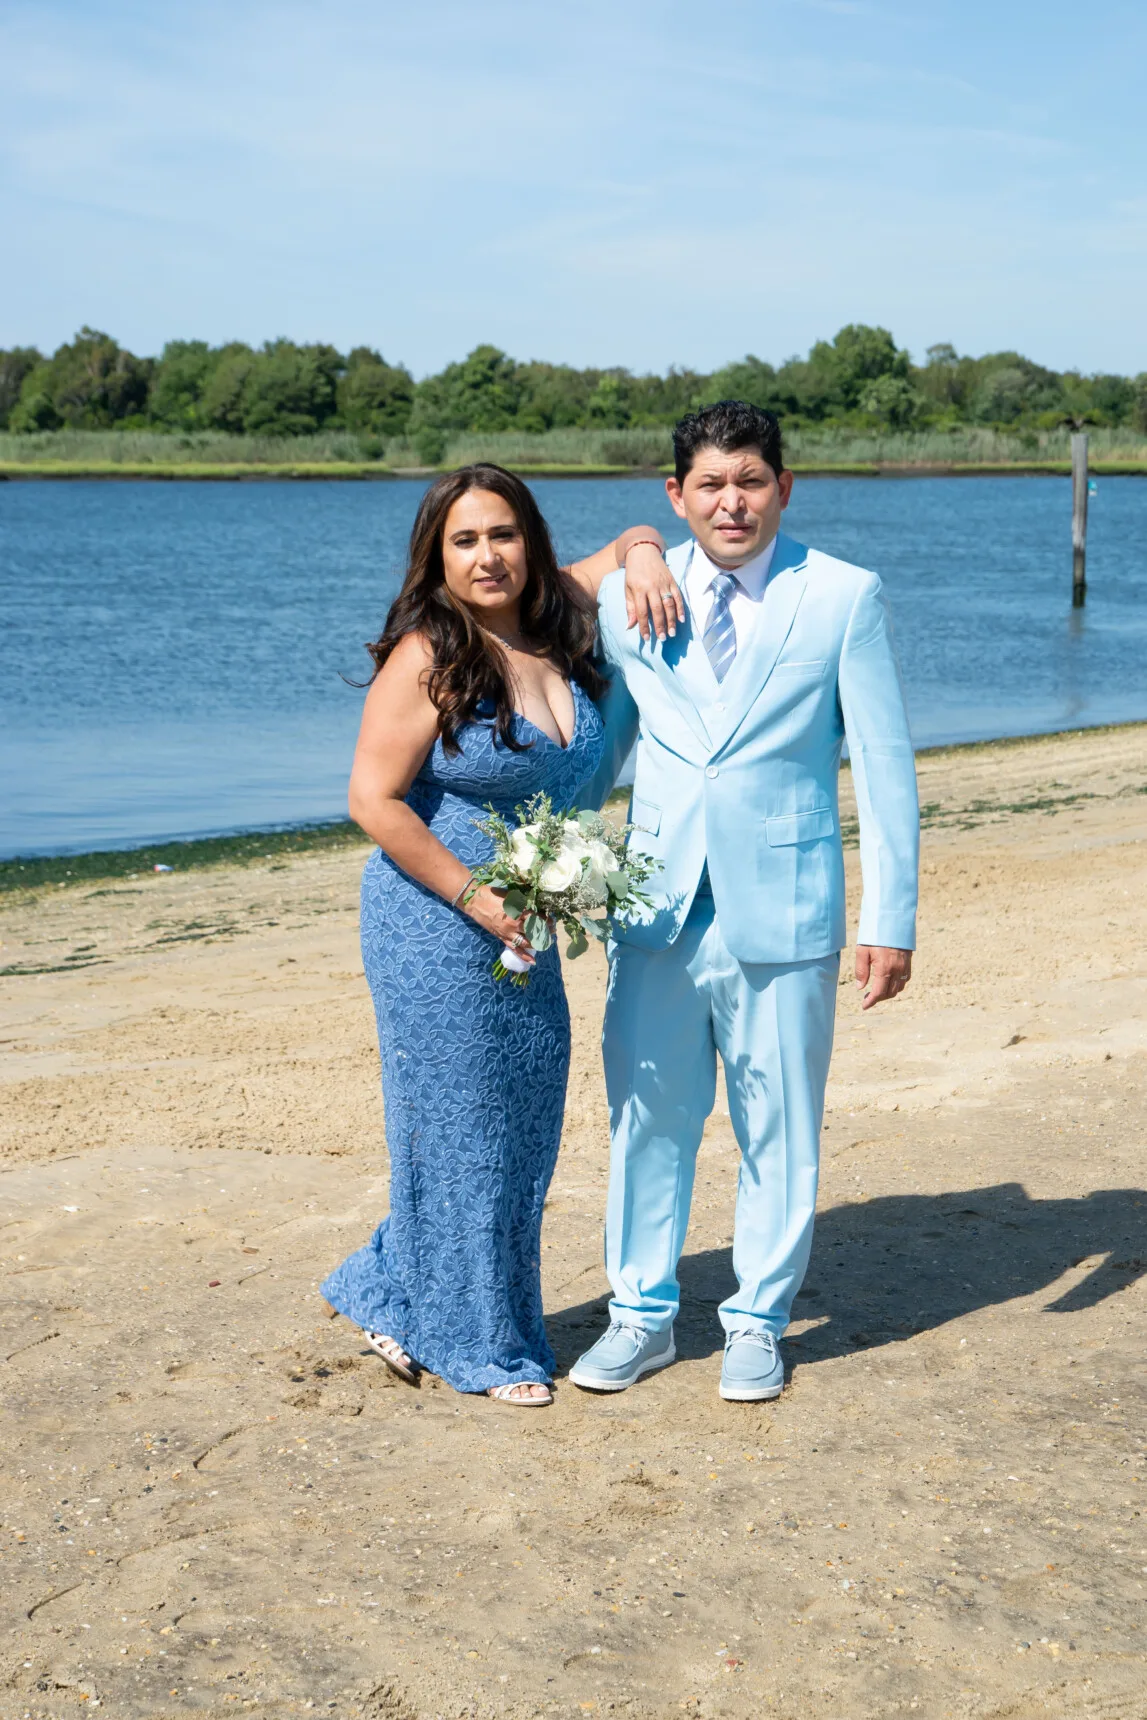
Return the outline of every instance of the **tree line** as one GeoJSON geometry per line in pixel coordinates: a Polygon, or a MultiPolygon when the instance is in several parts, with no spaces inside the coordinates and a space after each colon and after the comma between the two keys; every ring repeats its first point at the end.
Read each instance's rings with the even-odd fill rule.
{"type": "Polygon", "coordinates": [[[170,341],[158,357],[138,357],[105,333],[86,327],[48,357],[29,346],[0,351],[0,429],[26,434],[63,429],[150,429],[180,434],[213,431],[290,437],[338,428],[357,433],[368,456],[381,454],[388,440],[404,439],[430,464],[441,459],[447,437],[457,432],[536,431],[570,427],[603,429],[669,426],[684,412],[721,397],[738,397],[777,411],[789,425],[907,430],[974,424],[1019,431],[1091,424],[1147,430],[1147,372],[1136,377],[1052,371],[1012,351],[965,357],[947,343],[931,346],[921,366],[883,328],[852,324],[777,367],[751,355],[709,374],[673,367],[663,376],[516,360],[492,345],[479,345],[465,358],[417,382],[405,366],[388,362],[373,348],[359,347],[344,355],[331,345],[274,340],[258,348],[239,342],[170,341]]]}

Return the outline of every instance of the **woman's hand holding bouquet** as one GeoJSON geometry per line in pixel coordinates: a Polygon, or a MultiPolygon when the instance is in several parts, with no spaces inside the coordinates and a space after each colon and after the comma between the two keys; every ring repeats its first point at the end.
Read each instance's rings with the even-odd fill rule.
{"type": "MultiPolygon", "coordinates": [[[[510,923],[518,922],[531,950],[540,953],[553,942],[553,922],[559,922],[568,934],[567,958],[583,954],[591,937],[605,942],[612,922],[649,902],[641,887],[659,866],[655,860],[626,851],[631,825],[618,829],[596,812],[555,812],[547,795],[537,795],[515,812],[520,821],[516,828],[491,809],[489,817],[477,825],[494,840],[493,859],[473,872],[472,887],[500,893],[502,910],[510,923]]],[[[507,946],[493,965],[495,978],[509,977],[519,987],[528,983],[531,961],[507,946]]]]}
{"type": "Polygon", "coordinates": [[[533,954],[525,937],[520,919],[507,915],[502,894],[484,884],[478,885],[472,880],[460,905],[471,919],[505,945],[516,947],[526,953],[523,959],[532,964],[533,954]]]}

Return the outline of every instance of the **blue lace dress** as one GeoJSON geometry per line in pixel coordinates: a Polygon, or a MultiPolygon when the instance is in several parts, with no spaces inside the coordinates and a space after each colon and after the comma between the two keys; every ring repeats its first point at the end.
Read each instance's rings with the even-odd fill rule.
{"type": "MultiPolygon", "coordinates": [[[[569,1062],[569,1016],[556,946],[539,956],[528,986],[520,989],[491,977],[500,942],[375,851],[364,869],[361,906],[361,946],[377,1019],[391,1180],[389,1213],[366,1245],[343,1262],[321,1287],[329,1303],[362,1327],[389,1334],[421,1364],[461,1391],[474,1392],[517,1381],[549,1382],[555,1365],[543,1324],[540,1273],[542,1207],[558,1154],[569,1062]]],[[[490,858],[491,840],[474,827],[489,802],[507,818],[534,792],[547,792],[558,809],[569,804],[597,767],[603,747],[602,721],[587,694],[574,684],[575,727],[566,749],[519,716],[515,738],[532,744],[520,754],[498,744],[490,721],[471,722],[460,734],[461,753],[450,758],[437,740],[406,801],[467,866],[490,858]]]]}

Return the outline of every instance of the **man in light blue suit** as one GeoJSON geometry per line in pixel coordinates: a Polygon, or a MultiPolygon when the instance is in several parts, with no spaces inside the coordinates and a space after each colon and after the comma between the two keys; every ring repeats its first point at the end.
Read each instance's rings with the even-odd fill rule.
{"type": "Polygon", "coordinates": [[[570,1370],[575,1385],[617,1391],[674,1360],[673,1323],[680,1303],[676,1273],[688,1222],[696,1155],[715,1096],[717,1054],[724,1064],[732,1124],[741,1150],[733,1255],[738,1288],[719,1308],[726,1339],[719,1394],[742,1402],[778,1397],[784,1384],[778,1345],[808,1263],[816,1201],[820,1129],[831,1049],[841,947],[846,943],[845,883],[837,798],[842,743],[847,739],[858,808],[863,884],[855,971],[867,1007],[897,995],[910,978],[917,890],[918,812],[913,752],[885,600],[878,577],[785,537],[778,528],[792,489],[775,416],[739,402],[723,402],[683,419],[674,432],[676,471],[666,490],[693,537],[668,554],[660,638],[629,629],[622,573],[606,578],[600,597],[601,639],[614,671],[607,709],[607,761],[583,799],[601,801],[637,736],[632,846],[660,861],[647,912],[616,932],[602,1042],[613,1139],[606,1226],[606,1265],[613,1292],[608,1333],[570,1370]]]}

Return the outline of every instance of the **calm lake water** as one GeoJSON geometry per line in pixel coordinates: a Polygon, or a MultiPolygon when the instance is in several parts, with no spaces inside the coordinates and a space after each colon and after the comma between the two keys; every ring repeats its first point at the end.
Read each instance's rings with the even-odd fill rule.
{"type": "MultiPolygon", "coordinates": [[[[339,671],[360,679],[368,662],[361,643],[381,628],[422,486],[416,480],[366,483],[0,483],[0,856],[55,852],[341,816],[362,693],[344,684],[339,671]]],[[[785,526],[796,537],[880,572],[889,588],[918,746],[1147,717],[1147,481],[1101,479],[1090,513],[1088,606],[1070,609],[1070,484],[1049,478],[799,480],[785,526]]],[[[564,558],[587,552],[635,521],[652,521],[677,542],[684,535],[655,480],[554,480],[534,486],[564,558]]]]}

